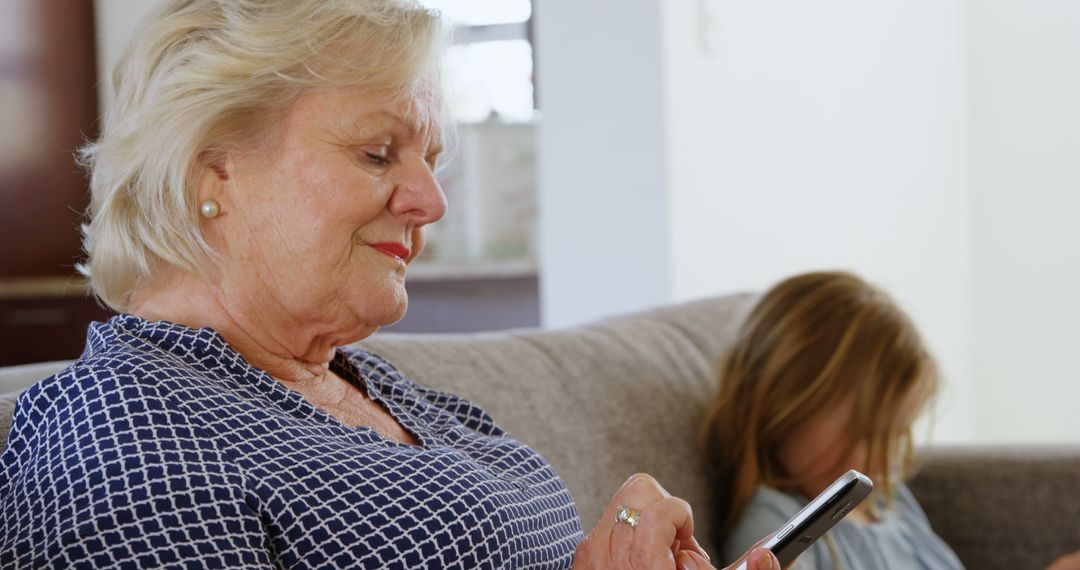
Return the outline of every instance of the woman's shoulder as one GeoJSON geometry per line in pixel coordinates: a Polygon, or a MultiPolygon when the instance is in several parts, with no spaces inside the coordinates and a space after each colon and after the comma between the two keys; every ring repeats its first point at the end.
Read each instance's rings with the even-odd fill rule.
{"type": "Polygon", "coordinates": [[[174,355],[157,350],[153,346],[127,340],[107,323],[96,323],[89,329],[87,349],[80,358],[64,369],[30,386],[18,398],[13,413],[12,426],[4,456],[6,461],[21,453],[63,452],[85,446],[121,444],[115,434],[125,434],[123,438],[135,438],[140,429],[143,436],[161,437],[168,436],[200,438],[188,409],[191,399],[184,396],[200,373],[174,355]],[[79,439],[79,446],[69,444],[75,439],[79,439]]]}
{"type": "MultiPolygon", "coordinates": [[[[144,536],[146,545],[171,556],[167,536],[195,537],[187,532],[215,520],[241,530],[244,535],[214,536],[235,546],[259,533],[260,523],[248,507],[244,474],[226,459],[216,443],[178,403],[184,398],[169,393],[149,364],[155,361],[126,358],[115,360],[91,355],[24,391],[17,403],[7,447],[0,457],[0,502],[27,515],[5,521],[8,554],[33,559],[38,567],[47,555],[61,554],[77,561],[103,548],[100,538],[105,530],[114,529],[115,536],[144,536]],[[190,508],[213,497],[212,512],[190,508]]],[[[109,559],[131,555],[109,551],[109,559]]]]}
{"type": "Polygon", "coordinates": [[[26,392],[30,398],[45,398],[54,403],[67,403],[73,405],[93,405],[113,401],[123,401],[143,399],[168,398],[174,383],[197,374],[193,369],[169,355],[147,348],[121,344],[89,354],[85,354],[66,368],[30,387],[26,392]]]}
{"type": "Polygon", "coordinates": [[[160,365],[148,368],[138,354],[123,355],[113,354],[81,358],[57,373],[36,383],[27,389],[20,398],[21,405],[31,405],[37,411],[43,412],[64,407],[79,408],[92,408],[104,406],[111,402],[121,403],[132,400],[163,397],[161,379],[168,375],[160,365]]]}
{"type": "Polygon", "coordinates": [[[137,361],[126,360],[122,363],[96,357],[80,359],[61,371],[31,386],[19,396],[13,415],[12,430],[9,436],[9,449],[17,452],[21,446],[37,440],[45,441],[55,439],[63,441],[79,436],[95,439],[138,424],[144,425],[188,423],[186,416],[177,412],[160,375],[146,372],[137,361]]]}

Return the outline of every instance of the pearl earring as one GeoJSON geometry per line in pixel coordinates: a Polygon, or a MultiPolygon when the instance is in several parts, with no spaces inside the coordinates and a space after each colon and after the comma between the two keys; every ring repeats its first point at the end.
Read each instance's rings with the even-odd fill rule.
{"type": "Polygon", "coordinates": [[[220,212],[219,204],[213,200],[206,200],[200,204],[200,212],[203,217],[208,218],[215,218],[220,212]]]}

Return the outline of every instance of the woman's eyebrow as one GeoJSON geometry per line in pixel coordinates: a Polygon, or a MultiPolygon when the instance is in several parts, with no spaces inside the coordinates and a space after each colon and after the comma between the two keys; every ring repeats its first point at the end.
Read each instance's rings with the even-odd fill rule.
{"type": "Polygon", "coordinates": [[[374,113],[360,116],[350,121],[344,122],[344,125],[352,131],[366,134],[370,134],[375,131],[394,130],[402,130],[407,132],[407,126],[398,118],[392,114],[382,111],[374,113]]]}
{"type": "Polygon", "coordinates": [[[377,111],[356,118],[352,123],[357,129],[366,130],[392,128],[401,132],[411,137],[418,137],[424,130],[423,125],[416,121],[409,118],[404,118],[396,114],[386,111],[377,111]]]}
{"type": "Polygon", "coordinates": [[[425,134],[426,143],[429,148],[426,154],[433,155],[440,154],[443,150],[442,132],[437,123],[425,125],[419,121],[419,117],[402,117],[394,113],[386,111],[377,111],[372,113],[358,117],[352,123],[357,132],[369,135],[374,131],[391,130],[396,131],[408,137],[418,139],[425,134]]]}

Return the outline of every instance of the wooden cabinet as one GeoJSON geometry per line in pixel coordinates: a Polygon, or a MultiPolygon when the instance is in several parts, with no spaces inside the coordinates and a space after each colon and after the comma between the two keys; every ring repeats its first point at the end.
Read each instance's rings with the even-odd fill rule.
{"type": "Polygon", "coordinates": [[[87,326],[93,321],[104,321],[113,313],[85,295],[85,287],[70,283],[65,279],[34,279],[19,281],[8,281],[0,285],[0,366],[76,358],[82,353],[85,343],[87,326]]]}
{"type": "Polygon", "coordinates": [[[85,140],[96,136],[98,110],[97,105],[93,2],[61,0],[4,0],[0,24],[0,165],[0,365],[74,357],[81,352],[87,322],[108,314],[80,291],[58,291],[57,284],[64,285],[75,275],[74,266],[81,256],[79,225],[88,202],[86,176],[75,163],[74,153],[85,140]]]}

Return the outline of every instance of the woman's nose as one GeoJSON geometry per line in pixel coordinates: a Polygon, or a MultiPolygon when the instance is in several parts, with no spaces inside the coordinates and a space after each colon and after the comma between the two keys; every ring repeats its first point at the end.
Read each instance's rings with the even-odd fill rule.
{"type": "Polygon", "coordinates": [[[420,165],[413,166],[408,170],[408,175],[401,180],[390,199],[389,208],[392,214],[409,216],[416,226],[420,226],[434,222],[442,218],[446,212],[447,204],[446,198],[432,170],[425,161],[420,161],[420,165]]]}

